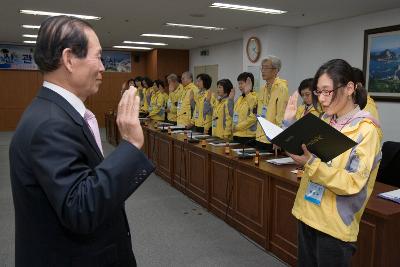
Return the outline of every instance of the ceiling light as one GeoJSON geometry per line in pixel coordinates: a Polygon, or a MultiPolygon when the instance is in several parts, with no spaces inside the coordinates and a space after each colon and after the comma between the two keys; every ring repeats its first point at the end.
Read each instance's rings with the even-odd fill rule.
{"type": "Polygon", "coordinates": [[[35,15],[54,16],[58,16],[63,15],[71,17],[76,17],[81,19],[92,20],[100,20],[101,18],[101,17],[85,15],[73,14],[62,13],[52,12],[43,11],[27,10],[20,10],[20,13],[25,14],[35,15]]]}
{"type": "Polygon", "coordinates": [[[128,41],[123,41],[123,43],[132,44],[148,45],[164,46],[168,45],[165,43],[158,43],[148,42],[144,42],[128,41]]]}
{"type": "Polygon", "coordinates": [[[40,27],[40,25],[20,25],[24,28],[33,29],[39,29],[40,27]]]}
{"type": "Polygon", "coordinates": [[[193,37],[187,36],[176,35],[172,35],[156,34],[142,34],[141,36],[153,37],[168,38],[185,39],[190,39],[193,37]]]}
{"type": "Polygon", "coordinates": [[[270,14],[283,14],[288,12],[286,11],[271,9],[256,7],[247,6],[241,5],[232,4],[218,3],[214,3],[209,7],[214,7],[226,9],[240,10],[245,11],[257,12],[261,13],[270,14]]]}
{"type": "Polygon", "coordinates": [[[143,50],[151,50],[152,48],[147,47],[143,47],[127,46],[123,46],[117,45],[119,46],[113,46],[113,48],[119,48],[128,49],[143,50]]]}
{"type": "Polygon", "coordinates": [[[29,40],[25,40],[22,42],[26,43],[30,43],[35,44],[36,42],[37,41],[29,40]]]}
{"type": "Polygon", "coordinates": [[[183,27],[196,28],[209,30],[213,30],[217,31],[224,30],[224,28],[219,27],[205,26],[195,25],[185,24],[169,23],[164,24],[167,26],[183,27]]]}
{"type": "Polygon", "coordinates": [[[31,38],[36,38],[39,36],[37,35],[25,34],[21,35],[24,37],[31,38]]]}

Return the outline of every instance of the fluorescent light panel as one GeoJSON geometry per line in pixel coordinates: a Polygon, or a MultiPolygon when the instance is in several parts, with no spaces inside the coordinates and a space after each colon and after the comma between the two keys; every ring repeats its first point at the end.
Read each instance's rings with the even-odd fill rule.
{"type": "Polygon", "coordinates": [[[44,11],[26,10],[20,10],[20,13],[25,14],[35,15],[52,16],[58,16],[63,15],[71,17],[75,17],[88,20],[99,20],[102,18],[100,17],[87,15],[71,14],[66,13],[50,12],[44,11]]]}
{"type": "Polygon", "coordinates": [[[263,13],[268,14],[283,14],[288,12],[286,11],[271,9],[256,7],[233,4],[219,3],[214,3],[209,7],[214,7],[226,9],[230,9],[237,10],[246,11],[263,13]]]}
{"type": "Polygon", "coordinates": [[[37,41],[29,40],[25,40],[22,42],[27,43],[35,44],[36,42],[37,41]]]}
{"type": "Polygon", "coordinates": [[[38,35],[24,34],[21,36],[28,38],[37,38],[38,36],[38,35]]]}
{"type": "Polygon", "coordinates": [[[113,48],[117,48],[128,49],[143,50],[150,50],[153,48],[145,47],[140,47],[130,46],[126,46],[116,45],[118,46],[113,46],[113,48]]]}
{"type": "Polygon", "coordinates": [[[140,36],[153,37],[167,38],[184,39],[190,39],[193,37],[187,36],[176,35],[172,35],[156,34],[143,34],[140,36]]]}
{"type": "Polygon", "coordinates": [[[31,29],[39,29],[40,27],[40,25],[20,25],[24,28],[31,29]]]}
{"type": "Polygon", "coordinates": [[[166,46],[168,44],[164,43],[158,43],[148,42],[144,42],[128,41],[123,41],[123,43],[130,44],[148,45],[162,46],[166,46]]]}
{"type": "Polygon", "coordinates": [[[185,24],[169,23],[164,24],[167,26],[182,27],[196,28],[200,29],[213,30],[218,31],[223,30],[225,29],[220,27],[206,26],[195,25],[185,24]]]}

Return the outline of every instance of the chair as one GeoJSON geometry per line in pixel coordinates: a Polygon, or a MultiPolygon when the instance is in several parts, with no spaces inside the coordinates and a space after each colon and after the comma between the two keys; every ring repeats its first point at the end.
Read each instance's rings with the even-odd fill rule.
{"type": "Polygon", "coordinates": [[[390,185],[400,187],[400,142],[387,141],[383,143],[382,150],[382,158],[378,172],[377,176],[376,181],[390,185]]]}

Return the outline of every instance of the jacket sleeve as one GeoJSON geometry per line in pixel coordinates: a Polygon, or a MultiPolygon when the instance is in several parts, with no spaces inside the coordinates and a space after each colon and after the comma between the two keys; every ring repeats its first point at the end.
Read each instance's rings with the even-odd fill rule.
{"type": "Polygon", "coordinates": [[[281,126],[284,117],[286,106],[287,105],[289,96],[288,95],[288,89],[286,85],[282,85],[279,89],[280,89],[278,97],[276,103],[276,119],[275,117],[278,126],[281,126]]]}
{"type": "Polygon", "coordinates": [[[66,126],[64,122],[48,120],[37,129],[32,138],[30,147],[31,161],[33,172],[62,224],[73,232],[83,234],[92,233],[125,201],[154,170],[154,166],[138,148],[123,140],[118,147],[105,159],[99,164],[93,168],[88,166],[90,156],[82,143],[83,139],[82,132],[73,131],[66,126]]]}
{"type": "Polygon", "coordinates": [[[223,130],[223,137],[226,138],[231,138],[232,132],[232,118],[229,105],[229,101],[226,105],[225,103],[224,110],[225,127],[223,130]]]}
{"type": "Polygon", "coordinates": [[[151,113],[150,111],[149,116],[154,116],[159,114],[161,110],[165,108],[165,103],[164,99],[165,99],[163,95],[160,95],[157,99],[157,101],[153,107],[152,108],[151,113]]]}
{"type": "MultiPolygon", "coordinates": [[[[314,157],[309,160],[305,166],[305,171],[313,182],[320,184],[327,188],[338,195],[351,195],[360,192],[367,182],[372,170],[377,167],[381,158],[379,137],[375,126],[370,125],[369,131],[360,132],[358,143],[352,150],[348,159],[342,159],[347,161],[345,168],[338,168],[330,166],[322,161],[318,158],[314,157]]],[[[344,157],[342,155],[338,157],[344,157]]],[[[336,160],[340,160],[337,157],[336,160]]]]}
{"type": "Polygon", "coordinates": [[[257,106],[257,102],[256,98],[251,98],[247,100],[248,102],[248,113],[245,120],[239,122],[236,127],[236,130],[243,130],[247,129],[256,124],[257,119],[254,113],[254,111],[256,111],[257,106]]]}

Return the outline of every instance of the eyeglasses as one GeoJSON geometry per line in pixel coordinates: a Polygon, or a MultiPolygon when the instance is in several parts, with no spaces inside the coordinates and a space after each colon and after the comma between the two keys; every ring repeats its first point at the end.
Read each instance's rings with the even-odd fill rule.
{"type": "Polygon", "coordinates": [[[260,67],[260,70],[266,70],[273,69],[277,69],[273,67],[262,67],[264,66],[260,67]]]}
{"type": "Polygon", "coordinates": [[[313,93],[314,95],[319,96],[322,94],[324,96],[329,96],[336,90],[344,86],[339,86],[337,87],[332,90],[325,90],[327,89],[319,90],[314,90],[313,93]]]}

